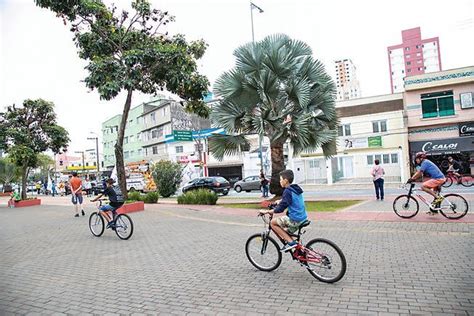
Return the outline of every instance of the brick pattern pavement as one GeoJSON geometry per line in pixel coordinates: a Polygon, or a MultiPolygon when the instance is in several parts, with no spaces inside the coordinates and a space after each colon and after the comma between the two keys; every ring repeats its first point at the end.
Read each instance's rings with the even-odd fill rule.
{"type": "Polygon", "coordinates": [[[144,212],[131,214],[135,224],[135,235],[128,241],[119,240],[109,229],[101,238],[94,238],[88,230],[87,217],[73,218],[70,209],[60,206],[43,206],[32,208],[16,209],[0,208],[0,310],[3,314],[52,313],[79,314],[131,313],[198,314],[328,314],[419,314],[466,315],[474,311],[473,235],[474,223],[443,223],[324,221],[313,223],[307,233],[306,241],[317,236],[334,240],[345,252],[348,262],[348,270],[343,280],[332,285],[319,282],[286,255],[279,269],[270,273],[258,271],[246,260],[244,249],[245,241],[252,234],[261,230],[260,220],[255,217],[180,209],[167,209],[163,206],[151,207],[144,212]]]}

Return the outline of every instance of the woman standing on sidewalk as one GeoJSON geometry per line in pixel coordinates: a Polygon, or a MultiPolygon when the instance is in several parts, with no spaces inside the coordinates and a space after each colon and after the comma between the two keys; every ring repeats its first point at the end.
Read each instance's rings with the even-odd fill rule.
{"type": "Polygon", "coordinates": [[[383,177],[385,173],[384,169],[380,165],[379,166],[380,162],[377,158],[375,161],[375,165],[372,169],[371,174],[372,175],[375,188],[375,191],[377,200],[384,200],[384,190],[383,185],[384,187],[384,181],[383,177]]]}

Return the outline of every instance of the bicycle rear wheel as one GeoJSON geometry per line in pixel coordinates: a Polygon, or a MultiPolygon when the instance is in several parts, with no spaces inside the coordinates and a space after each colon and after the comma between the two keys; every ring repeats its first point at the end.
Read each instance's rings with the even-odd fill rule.
{"type": "Polygon", "coordinates": [[[393,209],[396,214],[400,217],[405,218],[411,218],[415,216],[418,212],[419,210],[419,206],[418,202],[414,197],[406,195],[400,195],[394,200],[393,205],[393,209]]]}
{"type": "Polygon", "coordinates": [[[265,238],[263,238],[262,234],[254,234],[248,238],[245,247],[246,254],[248,259],[253,266],[262,271],[272,271],[279,267],[281,263],[282,259],[282,255],[279,248],[278,243],[274,239],[269,236],[265,238]]]}
{"type": "Polygon", "coordinates": [[[463,186],[468,187],[473,186],[474,184],[474,177],[469,175],[465,176],[462,176],[460,181],[463,186]]]}
{"type": "Polygon", "coordinates": [[[446,187],[444,188],[450,187],[453,183],[453,178],[451,176],[447,176],[446,179],[446,180],[442,185],[442,187],[446,187]]]}
{"type": "Polygon", "coordinates": [[[333,283],[339,281],[345,274],[347,266],[345,257],[341,249],[334,243],[332,241],[320,238],[316,238],[308,242],[305,249],[306,265],[308,270],[311,275],[320,281],[327,283],[333,283]]]}
{"type": "Polygon", "coordinates": [[[444,196],[444,200],[440,204],[440,211],[442,215],[449,219],[459,219],[463,217],[467,214],[468,210],[468,204],[466,200],[461,196],[457,194],[448,194],[444,196]]]}
{"type": "Polygon", "coordinates": [[[116,217],[115,222],[115,231],[118,237],[123,240],[127,240],[132,236],[133,232],[133,223],[130,217],[126,214],[120,214],[116,217]]]}
{"type": "Polygon", "coordinates": [[[99,237],[103,234],[104,230],[104,220],[101,215],[97,212],[92,212],[89,218],[89,227],[91,232],[94,236],[99,237]]]}

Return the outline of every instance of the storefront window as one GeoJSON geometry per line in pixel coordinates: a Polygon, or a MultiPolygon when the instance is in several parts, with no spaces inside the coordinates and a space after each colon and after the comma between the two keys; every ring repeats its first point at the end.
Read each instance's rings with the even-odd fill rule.
{"type": "Polygon", "coordinates": [[[391,154],[391,163],[398,163],[398,154],[394,153],[396,154],[391,154]]]}
{"type": "Polygon", "coordinates": [[[427,118],[449,116],[455,114],[454,110],[454,106],[453,91],[443,91],[445,92],[440,92],[424,94],[421,94],[421,98],[423,118],[427,118]]]}
{"type": "Polygon", "coordinates": [[[390,162],[390,158],[388,154],[384,154],[383,157],[383,163],[385,164],[389,164],[390,162]]]}
{"type": "Polygon", "coordinates": [[[367,163],[368,165],[372,165],[374,164],[374,160],[372,155],[368,155],[367,158],[367,163]]]}

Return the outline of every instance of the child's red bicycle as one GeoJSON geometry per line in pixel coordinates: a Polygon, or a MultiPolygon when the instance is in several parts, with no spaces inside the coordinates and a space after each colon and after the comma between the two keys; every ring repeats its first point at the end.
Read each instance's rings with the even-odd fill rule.
{"type": "MultiPolygon", "coordinates": [[[[346,260],[344,255],[340,248],[334,243],[326,239],[319,238],[313,239],[304,246],[301,241],[301,236],[306,231],[300,231],[311,223],[308,219],[299,226],[297,234],[293,234],[289,233],[298,243],[296,247],[288,251],[293,260],[297,261],[300,265],[308,270],[311,275],[320,281],[327,283],[333,283],[339,281],[344,275],[346,271],[346,260]]],[[[270,235],[272,229],[270,223],[274,214],[259,214],[264,222],[265,232],[255,234],[249,237],[245,246],[246,255],[251,264],[261,271],[272,271],[278,268],[282,260],[282,253],[278,244],[270,235]]],[[[284,240],[277,236],[284,245],[284,240]]]]}

